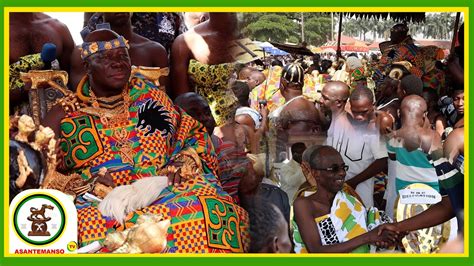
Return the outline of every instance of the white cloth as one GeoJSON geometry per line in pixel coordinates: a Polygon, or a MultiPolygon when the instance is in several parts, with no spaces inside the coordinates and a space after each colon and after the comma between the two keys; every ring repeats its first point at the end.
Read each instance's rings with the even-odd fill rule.
{"type": "Polygon", "coordinates": [[[236,112],[235,116],[237,117],[239,115],[248,115],[251,117],[255,124],[255,129],[259,129],[261,125],[263,119],[261,114],[257,111],[249,107],[239,107],[236,111],[236,112]]]}
{"type": "Polygon", "coordinates": [[[297,192],[299,187],[306,181],[306,179],[302,171],[301,166],[297,162],[292,159],[288,162],[278,163],[274,163],[273,166],[275,173],[279,178],[280,188],[287,193],[290,205],[292,205],[294,197],[297,192]]]}
{"type": "Polygon", "coordinates": [[[334,74],[331,79],[333,81],[340,81],[346,83],[349,77],[349,76],[348,72],[345,71],[346,65],[345,63],[341,70],[337,70],[334,74]]]}
{"type": "Polygon", "coordinates": [[[386,201],[385,213],[392,219],[394,219],[394,210],[397,197],[396,182],[396,161],[392,160],[389,158],[387,161],[388,169],[387,180],[387,184],[386,189],[384,194],[384,198],[386,201]]]}
{"type": "MultiPolygon", "coordinates": [[[[379,131],[372,124],[366,125],[357,125],[350,122],[346,111],[335,117],[333,116],[325,144],[334,147],[341,155],[345,163],[349,168],[346,174],[345,181],[349,180],[363,171],[371,164],[378,159],[384,158],[388,156],[385,142],[381,139],[379,131]]],[[[374,205],[373,195],[374,193],[374,179],[371,178],[357,185],[356,191],[361,198],[364,204],[368,208],[374,205]]]]}
{"type": "Polygon", "coordinates": [[[270,120],[274,123],[279,117],[281,112],[284,108],[285,107],[290,103],[295,100],[300,98],[304,98],[304,96],[302,95],[295,97],[291,99],[285,103],[281,106],[277,108],[268,115],[269,120],[270,120]]]}
{"type": "Polygon", "coordinates": [[[363,66],[362,63],[361,59],[358,58],[353,56],[351,56],[346,59],[346,64],[349,68],[351,71],[355,70],[355,69],[363,66]]]}

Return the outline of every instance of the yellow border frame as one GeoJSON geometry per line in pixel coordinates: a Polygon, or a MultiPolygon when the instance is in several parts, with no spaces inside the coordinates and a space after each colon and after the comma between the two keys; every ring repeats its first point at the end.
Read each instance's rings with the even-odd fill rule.
{"type": "MultiPolygon", "coordinates": [[[[376,258],[387,257],[412,257],[417,258],[438,257],[469,258],[469,177],[469,162],[465,167],[465,180],[464,192],[465,210],[464,235],[468,237],[464,239],[464,253],[460,254],[393,254],[388,253],[376,254],[158,254],[71,254],[49,255],[17,255],[9,253],[9,223],[4,223],[4,257],[100,257],[216,257],[296,257],[346,257],[350,258],[363,257],[372,257],[376,258]]],[[[40,9],[44,12],[74,12],[97,11],[123,11],[124,9],[135,12],[154,11],[173,11],[177,12],[188,11],[225,12],[277,12],[282,10],[282,8],[276,7],[39,7],[4,7],[4,77],[9,77],[8,69],[9,63],[9,12],[31,12],[40,9]]],[[[378,12],[464,12],[465,34],[465,58],[468,58],[465,64],[464,78],[465,102],[469,103],[469,15],[469,7],[284,7],[285,12],[378,12]]],[[[9,179],[4,178],[4,218],[8,220],[9,214],[8,197],[9,179]]],[[[9,177],[9,172],[9,151],[5,145],[4,152],[4,177],[9,177]]],[[[4,106],[4,129],[9,128],[9,101],[4,106]]],[[[465,147],[469,147],[469,126],[465,126],[465,147]]],[[[466,124],[469,125],[469,104],[467,104],[465,115],[466,124]]],[[[8,89],[3,90],[5,100],[9,99],[8,89]]],[[[4,79],[4,89],[9,87],[8,78],[4,79]]],[[[465,149],[465,158],[469,158],[469,149],[465,149]]],[[[9,141],[8,134],[5,134],[4,139],[5,144],[9,141]]]]}

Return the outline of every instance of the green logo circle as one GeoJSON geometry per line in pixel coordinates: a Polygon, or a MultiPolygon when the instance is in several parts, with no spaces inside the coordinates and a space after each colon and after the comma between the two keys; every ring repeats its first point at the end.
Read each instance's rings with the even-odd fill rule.
{"type": "Polygon", "coordinates": [[[53,242],[59,238],[65,229],[66,219],[64,210],[61,204],[54,198],[48,195],[42,194],[34,194],[25,198],[19,203],[15,209],[13,217],[13,222],[15,230],[19,237],[26,242],[33,245],[46,245],[53,242]],[[47,230],[48,226],[48,223],[55,223],[57,230],[52,234],[47,230]],[[47,218],[45,213],[46,209],[52,210],[56,209],[55,215],[47,218]],[[31,223],[31,230],[27,233],[25,232],[25,228],[20,228],[20,223],[25,227],[25,223],[31,223]],[[31,212],[27,219],[23,219],[27,211],[31,212]],[[34,239],[39,236],[48,238],[45,239],[37,240],[34,239]],[[41,201],[35,205],[34,201],[40,199],[41,201]],[[49,204],[41,204],[39,203],[47,201],[49,204]],[[34,205],[35,207],[30,207],[30,210],[27,205],[34,205]],[[19,216],[22,216],[22,221],[19,221],[19,216]]]}

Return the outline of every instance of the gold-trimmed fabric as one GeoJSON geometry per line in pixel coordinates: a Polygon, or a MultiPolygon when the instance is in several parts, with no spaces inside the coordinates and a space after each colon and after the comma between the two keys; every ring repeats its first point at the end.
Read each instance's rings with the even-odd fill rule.
{"type": "MultiPolygon", "coordinates": [[[[92,120],[96,128],[89,133],[88,140],[98,135],[99,139],[86,143],[73,143],[75,148],[78,144],[83,146],[90,156],[88,160],[67,145],[63,145],[65,174],[86,172],[95,175],[101,168],[106,167],[116,186],[129,185],[139,179],[155,176],[159,176],[180,163],[184,164],[181,170],[185,177],[179,186],[167,186],[153,203],[146,207],[128,213],[123,224],[118,222],[112,217],[103,216],[97,208],[97,203],[88,201],[79,195],[76,200],[76,207],[78,211],[78,240],[80,246],[85,246],[95,241],[104,241],[108,234],[125,230],[135,225],[139,217],[145,214],[158,214],[171,221],[167,237],[166,253],[187,253],[242,252],[247,250],[249,241],[248,228],[248,216],[244,209],[234,203],[232,199],[222,188],[217,178],[217,161],[211,140],[201,124],[179,109],[175,108],[173,103],[163,90],[158,89],[156,85],[141,75],[133,76],[126,88],[131,101],[128,107],[128,120],[121,123],[103,122],[103,116],[83,112],[92,104],[89,84],[85,80],[81,91],[87,100],[80,109],[67,114],[67,118],[78,122],[72,125],[64,119],[61,128],[64,133],[72,132],[73,126],[79,125],[83,128],[91,128],[92,120]],[[214,215],[214,210],[219,210],[218,215],[214,215]],[[124,134],[119,137],[116,132],[124,134]],[[131,155],[131,161],[126,155],[131,155]],[[99,147],[102,151],[99,155],[99,147]]],[[[74,136],[68,137],[62,134],[62,143],[74,142],[74,136]]],[[[100,252],[110,252],[106,247],[100,252]]]]}
{"type": "Polygon", "coordinates": [[[129,49],[129,47],[128,40],[123,37],[124,36],[119,36],[118,38],[111,40],[107,41],[85,42],[82,44],[81,48],[79,48],[81,52],[81,58],[84,59],[93,54],[104,51],[119,48],[124,48],[129,49]]]}

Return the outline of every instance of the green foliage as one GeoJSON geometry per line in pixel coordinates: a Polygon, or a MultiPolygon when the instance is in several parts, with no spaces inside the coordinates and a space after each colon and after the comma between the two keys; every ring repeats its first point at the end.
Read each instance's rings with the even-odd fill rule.
{"type": "Polygon", "coordinates": [[[455,17],[455,13],[442,13],[438,14],[431,14],[426,17],[426,22],[421,29],[423,34],[428,38],[441,39],[451,39],[454,25],[455,17]]]}
{"type": "Polygon", "coordinates": [[[356,38],[363,41],[373,41],[379,38],[383,38],[387,39],[389,36],[390,28],[397,23],[392,20],[382,19],[358,19],[353,18],[349,19],[343,19],[343,34],[352,37],[356,38]]]}
{"type": "MultiPolygon", "coordinates": [[[[243,35],[253,40],[264,41],[302,43],[301,29],[302,19],[303,16],[304,34],[304,41],[309,45],[319,46],[331,39],[331,18],[330,14],[320,13],[282,12],[277,13],[273,12],[254,12],[250,13],[240,13],[241,27],[243,35]]],[[[390,35],[390,28],[397,23],[391,19],[366,19],[344,18],[343,23],[343,34],[364,41],[371,42],[377,39],[383,39],[388,40],[390,35]]],[[[422,34],[427,38],[442,39],[448,39],[452,38],[452,30],[454,22],[455,13],[448,13],[435,13],[427,14],[425,23],[415,24],[409,23],[410,32],[409,33],[413,35],[422,34]]],[[[334,34],[337,34],[338,17],[334,17],[334,34]]]]}
{"type": "MultiPolygon", "coordinates": [[[[349,36],[366,41],[372,41],[379,38],[388,40],[390,35],[390,28],[394,25],[398,23],[389,18],[389,20],[383,19],[378,20],[374,19],[363,19],[345,18],[343,21],[343,34],[349,36]]],[[[449,13],[446,12],[442,13],[427,14],[425,23],[408,23],[409,30],[409,34],[413,35],[422,34],[426,38],[443,39],[447,40],[452,38],[452,34],[455,17],[455,13],[449,13]]]]}
{"type": "Polygon", "coordinates": [[[250,22],[247,26],[242,29],[243,34],[251,39],[263,41],[286,42],[288,38],[297,34],[298,30],[298,25],[293,21],[284,16],[274,13],[263,14],[257,17],[255,13],[249,13],[253,15],[245,19],[246,16],[244,14],[244,22],[250,22]]]}
{"type": "Polygon", "coordinates": [[[304,26],[305,40],[309,45],[319,46],[331,39],[331,17],[320,17],[314,16],[304,21],[304,26]]]}
{"type": "Polygon", "coordinates": [[[304,32],[304,39],[307,44],[316,45],[320,45],[330,39],[331,31],[331,24],[330,15],[319,13],[284,12],[276,13],[268,12],[264,13],[260,12],[256,12],[252,13],[245,13],[241,14],[241,27],[243,35],[253,40],[264,41],[284,42],[297,43],[301,43],[301,26],[302,18],[303,16],[304,32]]]}

